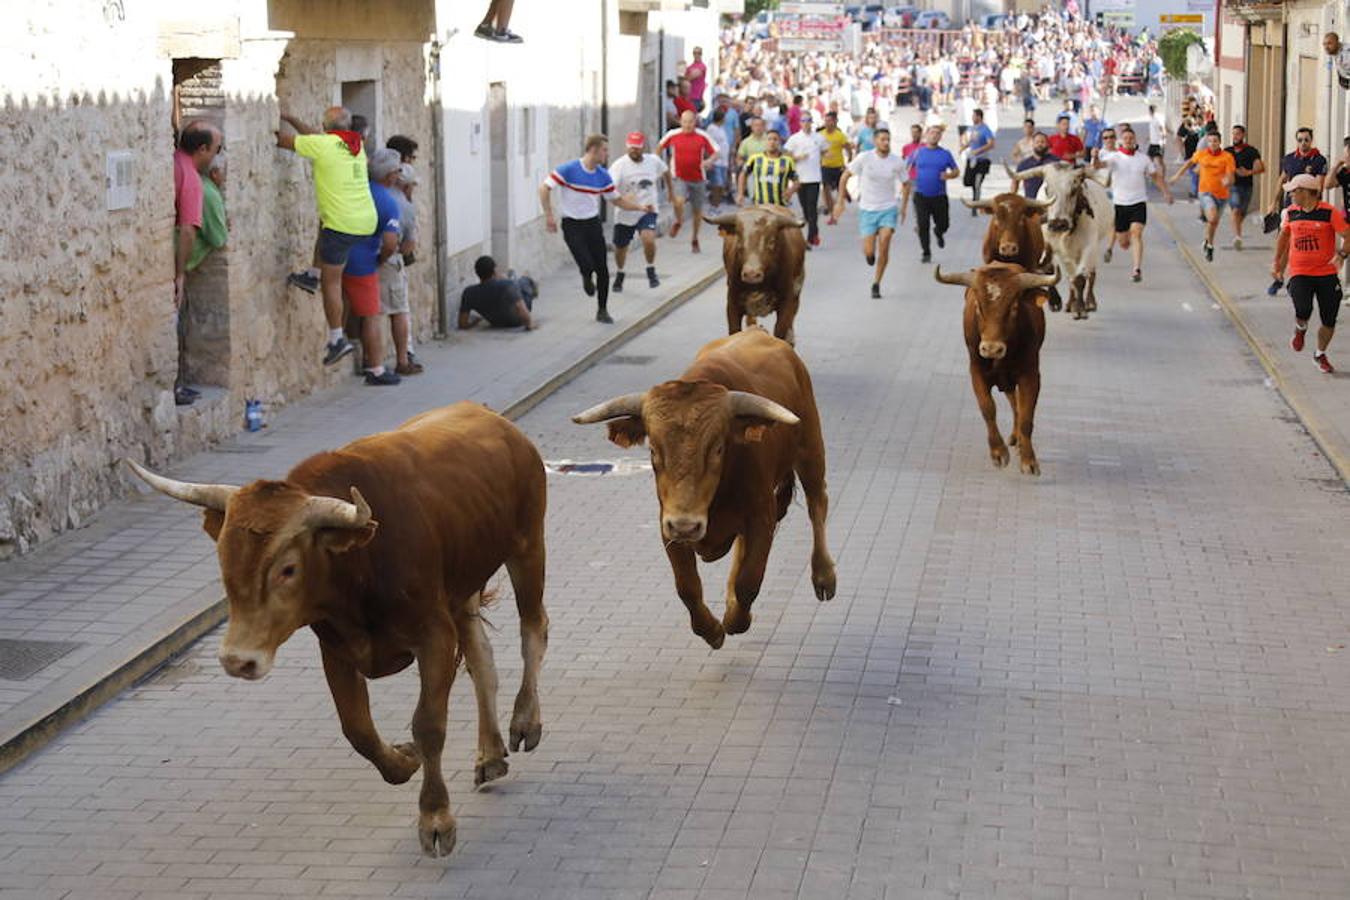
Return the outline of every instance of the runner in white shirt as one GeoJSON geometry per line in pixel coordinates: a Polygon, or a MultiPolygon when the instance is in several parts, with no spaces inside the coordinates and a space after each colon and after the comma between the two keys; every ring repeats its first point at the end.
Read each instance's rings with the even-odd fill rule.
{"type": "Polygon", "coordinates": [[[822,177],[821,164],[821,154],[828,146],[822,137],[813,130],[812,113],[806,112],[801,116],[801,129],[789,138],[784,147],[784,152],[794,160],[799,183],[798,196],[807,226],[807,249],[820,245],[818,222],[818,205],[822,177]]]}
{"type": "Polygon", "coordinates": [[[1102,152],[1094,164],[1095,168],[1105,168],[1110,171],[1113,197],[1116,239],[1122,249],[1132,250],[1133,265],[1132,280],[1137,283],[1142,279],[1143,232],[1147,222],[1147,181],[1152,178],[1170,205],[1174,200],[1163,177],[1158,162],[1139,152],[1135,134],[1130,126],[1123,126],[1120,131],[1120,150],[1102,152]]]}
{"type": "Polygon", "coordinates": [[[874,134],[875,149],[857,154],[842,174],[839,195],[834,212],[836,218],[843,214],[847,187],[851,178],[858,177],[859,225],[865,259],[875,269],[871,292],[872,298],[880,298],[880,284],[888,262],[890,241],[899,223],[905,221],[910,190],[908,163],[897,153],[891,153],[891,135],[888,129],[879,127],[874,134]]]}
{"type": "Polygon", "coordinates": [[[1167,134],[1166,121],[1163,111],[1153,105],[1149,105],[1149,134],[1147,154],[1150,159],[1154,160],[1162,177],[1166,176],[1164,159],[1167,134]]]}
{"type": "MultiPolygon", "coordinates": [[[[609,166],[610,175],[620,195],[630,195],[643,207],[659,208],[660,186],[664,180],[667,197],[673,197],[673,183],[668,167],[660,157],[643,151],[646,141],[644,133],[634,131],[626,137],[626,154],[609,166]]],[[[613,290],[621,293],[623,289],[627,252],[635,233],[639,236],[643,246],[649,287],[656,288],[660,283],[655,269],[657,212],[616,208],[613,240],[616,271],[613,282],[613,290]]]]}

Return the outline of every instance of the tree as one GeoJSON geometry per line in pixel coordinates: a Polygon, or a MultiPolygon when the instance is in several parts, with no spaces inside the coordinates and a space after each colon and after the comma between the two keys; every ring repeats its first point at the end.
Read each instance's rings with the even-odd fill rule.
{"type": "Polygon", "coordinates": [[[1158,41],[1158,52],[1162,59],[1165,71],[1169,77],[1175,80],[1184,80],[1187,75],[1187,48],[1194,44],[1203,44],[1203,38],[1195,31],[1188,28],[1175,28],[1165,33],[1158,41]]]}
{"type": "Polygon", "coordinates": [[[777,8],[779,0],[745,0],[744,7],[744,19],[750,19],[756,16],[759,12],[767,10],[773,10],[777,8]]]}

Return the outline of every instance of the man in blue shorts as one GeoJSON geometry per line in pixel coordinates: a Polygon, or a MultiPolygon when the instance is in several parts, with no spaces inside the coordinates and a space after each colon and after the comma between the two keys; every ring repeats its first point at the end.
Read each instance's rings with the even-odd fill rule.
{"type": "Polygon", "coordinates": [[[646,137],[641,131],[628,133],[626,140],[626,153],[610,166],[610,175],[621,195],[634,197],[642,208],[634,210],[616,209],[613,239],[616,273],[613,280],[613,290],[621,293],[623,289],[628,248],[635,234],[640,237],[646,262],[646,275],[651,289],[660,286],[655,267],[657,212],[649,212],[646,208],[657,209],[659,205],[660,187],[664,182],[667,197],[674,197],[672,177],[664,161],[658,156],[644,152],[646,137]]]}
{"type": "Polygon", "coordinates": [[[915,151],[909,160],[914,172],[913,197],[921,246],[923,263],[931,262],[930,223],[939,248],[945,246],[944,236],[949,226],[949,208],[946,181],[959,176],[960,172],[955,159],[948,150],[939,146],[941,134],[938,128],[930,127],[924,134],[924,145],[915,151]]]}
{"type": "Polygon", "coordinates": [[[897,153],[891,153],[891,133],[882,125],[873,132],[874,149],[857,154],[846,167],[841,177],[839,197],[834,210],[835,218],[843,214],[848,181],[856,177],[859,182],[859,224],[864,254],[869,266],[875,267],[871,293],[872,298],[880,298],[880,284],[888,262],[890,242],[899,221],[903,221],[902,207],[907,207],[909,188],[908,163],[897,153]]]}

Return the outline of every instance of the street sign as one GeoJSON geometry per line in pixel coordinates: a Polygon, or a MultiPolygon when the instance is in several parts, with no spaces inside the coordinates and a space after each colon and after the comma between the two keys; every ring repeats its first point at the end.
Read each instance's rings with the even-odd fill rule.
{"type": "Polygon", "coordinates": [[[783,52],[842,52],[844,48],[843,40],[839,38],[806,38],[787,37],[778,39],[778,51],[783,52]]]}
{"type": "Polygon", "coordinates": [[[1201,14],[1165,14],[1159,16],[1159,21],[1164,24],[1203,24],[1205,17],[1201,14]]]}
{"type": "Polygon", "coordinates": [[[781,14],[798,15],[809,15],[840,16],[844,15],[844,4],[826,1],[820,2],[816,0],[800,0],[800,2],[791,2],[785,0],[779,4],[776,11],[781,14]]]}

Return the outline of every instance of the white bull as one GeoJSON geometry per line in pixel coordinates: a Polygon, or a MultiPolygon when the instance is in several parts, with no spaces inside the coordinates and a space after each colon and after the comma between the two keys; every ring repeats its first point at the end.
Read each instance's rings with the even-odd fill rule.
{"type": "Polygon", "coordinates": [[[1086,319],[1089,313],[1096,310],[1095,283],[1097,264],[1111,239],[1114,210],[1106,188],[1089,170],[1058,162],[1036,167],[1019,172],[1008,171],[1014,181],[1040,177],[1044,179],[1044,189],[1049,205],[1044,214],[1042,227],[1047,247],[1051,250],[1055,263],[1068,278],[1070,293],[1067,309],[1077,319],[1086,319]]]}

